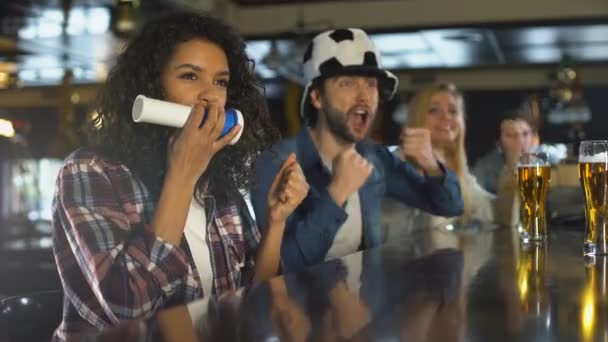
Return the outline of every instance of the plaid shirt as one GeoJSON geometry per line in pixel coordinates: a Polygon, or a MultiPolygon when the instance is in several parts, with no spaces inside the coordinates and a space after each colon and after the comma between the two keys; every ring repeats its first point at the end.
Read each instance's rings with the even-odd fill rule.
{"type": "MultiPolygon", "coordinates": [[[[81,149],[69,156],[60,169],[53,206],[54,255],[65,293],[63,321],[54,337],[63,340],[65,334],[91,328],[102,329],[128,319],[149,317],[158,310],[172,305],[189,302],[203,296],[201,280],[192,258],[187,242],[183,238],[180,246],[173,245],[156,236],[150,229],[155,203],[145,186],[125,165],[110,163],[91,151],[81,149]]],[[[213,290],[215,295],[247,284],[252,278],[255,252],[260,239],[260,234],[244,203],[211,212],[208,237],[213,273],[213,290]]]]}

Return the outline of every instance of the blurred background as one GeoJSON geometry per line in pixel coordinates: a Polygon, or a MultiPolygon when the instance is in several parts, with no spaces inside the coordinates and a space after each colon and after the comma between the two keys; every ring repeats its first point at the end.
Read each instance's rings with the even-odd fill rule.
{"type": "Polygon", "coordinates": [[[258,74],[264,81],[269,104],[275,121],[285,136],[293,135],[301,126],[298,110],[301,93],[301,59],[309,39],[319,31],[340,27],[359,27],[368,31],[381,52],[384,64],[400,78],[399,96],[382,108],[374,128],[373,139],[388,145],[396,143],[399,127],[407,116],[407,102],[417,88],[436,82],[453,82],[465,93],[467,118],[467,150],[471,163],[496,146],[500,118],[507,111],[524,107],[533,112],[539,123],[541,142],[565,144],[573,159],[577,142],[583,139],[605,138],[608,131],[608,0],[377,0],[373,1],[201,0],[15,0],[0,2],[0,272],[0,298],[23,293],[61,288],[52,257],[50,229],[51,202],[56,174],[62,159],[83,141],[79,129],[84,121],[95,115],[94,103],[97,91],[125,43],[141,24],[158,14],[173,9],[203,10],[212,12],[235,25],[247,39],[247,47],[258,74]]]}

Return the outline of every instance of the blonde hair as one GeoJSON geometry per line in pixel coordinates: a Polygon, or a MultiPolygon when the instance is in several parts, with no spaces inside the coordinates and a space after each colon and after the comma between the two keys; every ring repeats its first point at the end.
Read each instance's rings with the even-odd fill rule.
{"type": "Polygon", "coordinates": [[[426,122],[431,103],[432,96],[438,93],[445,92],[456,98],[457,107],[461,117],[461,123],[458,135],[456,139],[456,144],[449,144],[446,146],[438,146],[433,142],[433,149],[441,148],[444,152],[445,161],[448,167],[457,175],[461,187],[461,191],[464,203],[464,213],[461,219],[466,222],[470,220],[472,210],[470,200],[470,192],[468,188],[466,178],[469,172],[465,147],[465,126],[464,122],[465,118],[464,100],[461,92],[452,83],[441,83],[425,87],[419,90],[414,96],[410,102],[408,113],[407,127],[416,128],[426,128],[426,122]]]}

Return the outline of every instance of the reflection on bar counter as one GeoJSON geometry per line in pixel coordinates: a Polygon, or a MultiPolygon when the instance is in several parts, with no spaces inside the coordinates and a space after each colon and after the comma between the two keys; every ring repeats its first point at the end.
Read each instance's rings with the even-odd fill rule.
{"type": "Polygon", "coordinates": [[[551,306],[550,298],[545,281],[545,266],[546,244],[539,242],[531,242],[533,243],[521,245],[519,264],[517,267],[518,287],[520,295],[520,304],[524,315],[534,320],[540,319],[544,317],[543,321],[549,318],[551,306]]]}
{"type": "Polygon", "coordinates": [[[585,284],[580,296],[580,333],[579,338],[583,341],[604,341],[608,340],[608,312],[607,265],[608,259],[604,256],[587,256],[585,259],[585,284]]]}

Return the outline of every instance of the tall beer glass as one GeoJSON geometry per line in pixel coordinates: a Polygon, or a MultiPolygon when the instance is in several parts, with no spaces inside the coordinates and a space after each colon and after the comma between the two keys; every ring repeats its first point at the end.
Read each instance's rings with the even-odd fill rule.
{"type": "Polygon", "coordinates": [[[546,224],[545,205],[550,179],[550,165],[546,153],[524,153],[520,158],[517,165],[517,177],[521,203],[521,216],[522,228],[521,237],[524,242],[533,241],[540,241],[546,239],[546,224]]]}
{"type": "Polygon", "coordinates": [[[607,180],[608,176],[607,172],[608,162],[608,141],[582,141],[579,150],[579,176],[585,199],[585,215],[586,221],[585,228],[584,255],[603,255],[608,254],[607,225],[608,203],[608,184],[607,180]]]}

